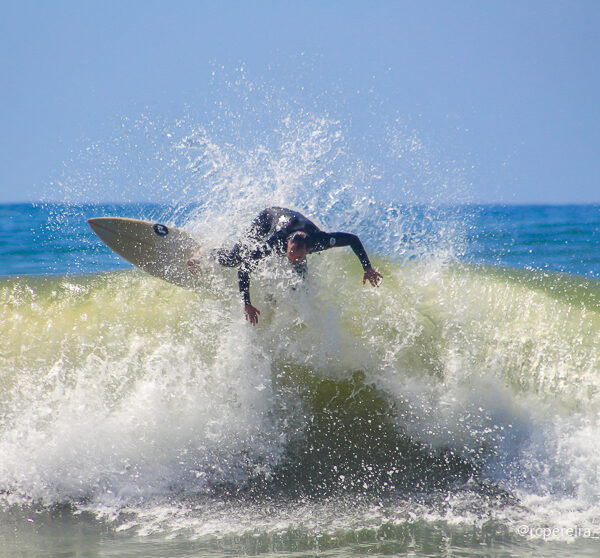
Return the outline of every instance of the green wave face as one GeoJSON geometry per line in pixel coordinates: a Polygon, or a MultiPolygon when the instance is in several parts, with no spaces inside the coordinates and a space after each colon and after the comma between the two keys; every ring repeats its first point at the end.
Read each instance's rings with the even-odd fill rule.
{"type": "MultiPolygon", "coordinates": [[[[535,432],[559,428],[552,417],[563,417],[565,430],[574,416],[590,416],[597,407],[600,345],[599,284],[570,277],[420,262],[403,265],[387,261],[376,261],[385,278],[379,290],[361,285],[361,271],[350,255],[313,257],[307,283],[298,286],[286,269],[258,269],[253,281],[253,302],[262,312],[258,327],[245,323],[237,297],[234,272],[193,293],[134,271],[92,276],[3,280],[0,285],[1,321],[0,445],[2,489],[11,496],[46,502],[90,502],[174,493],[214,494],[258,498],[280,494],[289,497],[315,497],[343,493],[390,494],[443,489],[470,482],[503,498],[524,489],[537,491],[541,464],[551,475],[570,464],[569,450],[554,447],[535,457],[535,432]]],[[[574,476],[561,479],[555,489],[569,494],[582,488],[574,476]]]]}

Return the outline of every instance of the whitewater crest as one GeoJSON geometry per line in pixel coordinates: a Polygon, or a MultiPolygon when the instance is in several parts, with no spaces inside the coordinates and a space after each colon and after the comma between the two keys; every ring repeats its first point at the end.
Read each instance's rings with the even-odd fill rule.
{"type": "Polygon", "coordinates": [[[593,481],[594,454],[582,463],[580,451],[597,430],[584,409],[595,408],[598,353],[598,309],[582,284],[553,276],[534,279],[483,268],[445,267],[426,277],[422,262],[406,265],[375,259],[387,280],[379,290],[362,290],[359,267],[351,254],[330,254],[313,262],[307,288],[293,291],[267,273],[255,277],[255,304],[263,309],[261,324],[253,329],[244,322],[235,296],[235,273],[224,274],[222,291],[189,292],[133,271],[74,278],[4,279],[0,291],[4,308],[0,439],[2,488],[13,500],[131,505],[151,497],[197,494],[259,498],[278,495],[315,497],[347,492],[390,494],[465,486],[526,499],[529,493],[539,498],[583,499],[594,509],[597,503],[593,481]]]}

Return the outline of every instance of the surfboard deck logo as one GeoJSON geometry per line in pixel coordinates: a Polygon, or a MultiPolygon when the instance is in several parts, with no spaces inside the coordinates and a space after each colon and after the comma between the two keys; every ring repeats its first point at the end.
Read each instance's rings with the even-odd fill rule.
{"type": "Polygon", "coordinates": [[[164,225],[159,223],[155,223],[153,227],[154,230],[157,235],[163,237],[167,236],[169,232],[169,229],[164,225]]]}

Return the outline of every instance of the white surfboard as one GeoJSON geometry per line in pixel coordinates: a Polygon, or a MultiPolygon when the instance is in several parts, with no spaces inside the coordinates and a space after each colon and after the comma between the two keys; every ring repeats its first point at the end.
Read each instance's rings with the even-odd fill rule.
{"type": "Polygon", "coordinates": [[[101,240],[112,250],[129,262],[140,269],[152,275],[174,284],[184,287],[194,289],[207,281],[204,276],[206,272],[201,265],[196,267],[196,274],[191,272],[188,263],[189,259],[197,257],[201,245],[188,233],[179,229],[162,224],[134,219],[115,217],[100,217],[88,219],[88,223],[101,240]]]}

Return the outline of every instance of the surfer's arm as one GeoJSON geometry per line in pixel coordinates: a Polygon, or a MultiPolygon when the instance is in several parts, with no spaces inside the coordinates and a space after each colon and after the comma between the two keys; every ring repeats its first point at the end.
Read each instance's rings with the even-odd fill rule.
{"type": "Polygon", "coordinates": [[[272,253],[272,247],[267,244],[262,245],[257,247],[243,258],[238,269],[238,278],[239,290],[242,295],[243,301],[245,306],[251,305],[249,292],[250,288],[250,273],[255,268],[259,261],[272,253]]]}
{"type": "Polygon", "coordinates": [[[362,266],[365,271],[371,267],[370,261],[366,252],[358,236],[350,233],[338,232],[328,234],[330,238],[329,243],[331,247],[340,246],[338,247],[350,246],[359,260],[362,266]]]}
{"type": "Polygon", "coordinates": [[[258,315],[260,315],[260,311],[251,304],[249,291],[250,285],[250,281],[249,270],[243,266],[238,270],[239,288],[244,304],[244,311],[246,318],[252,325],[256,325],[258,322],[258,315]]]}
{"type": "Polygon", "coordinates": [[[364,271],[363,280],[363,285],[367,280],[374,286],[378,286],[383,276],[371,266],[370,260],[362,243],[357,235],[350,233],[338,232],[332,233],[321,233],[318,238],[313,251],[318,251],[336,247],[341,247],[350,246],[362,265],[364,271]]]}

